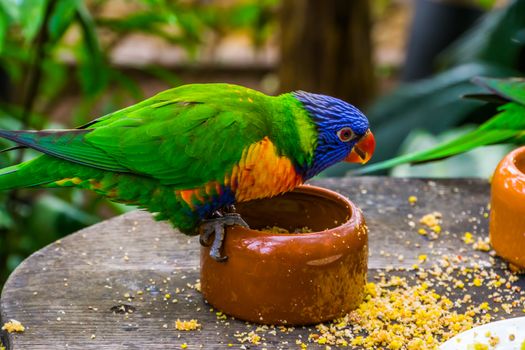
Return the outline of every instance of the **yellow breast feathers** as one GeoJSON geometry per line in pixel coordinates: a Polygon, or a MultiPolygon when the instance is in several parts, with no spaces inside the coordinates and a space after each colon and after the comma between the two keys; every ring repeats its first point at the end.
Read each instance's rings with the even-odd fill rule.
{"type": "Polygon", "coordinates": [[[242,157],[238,164],[234,166],[231,175],[226,177],[224,182],[226,186],[229,186],[235,194],[236,201],[241,202],[260,198],[271,197],[291,190],[299,185],[303,182],[301,176],[297,174],[291,160],[284,156],[278,156],[275,145],[266,137],[260,141],[251,145],[243,150],[242,157]]]}

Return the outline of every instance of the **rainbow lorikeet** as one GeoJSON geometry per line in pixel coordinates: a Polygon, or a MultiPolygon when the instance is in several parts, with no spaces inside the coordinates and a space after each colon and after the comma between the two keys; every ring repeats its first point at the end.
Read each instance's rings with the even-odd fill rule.
{"type": "Polygon", "coordinates": [[[416,164],[440,160],[460,154],[482,146],[505,143],[511,143],[519,145],[525,144],[525,78],[511,78],[503,79],[476,77],[472,81],[485,89],[486,93],[465,96],[465,97],[479,99],[491,103],[497,104],[499,113],[482,124],[477,129],[429,149],[414,152],[377,163],[355,171],[357,173],[367,173],[385,169],[408,163],[416,164]]]}
{"type": "Polygon", "coordinates": [[[227,84],[191,84],[168,90],[137,104],[99,118],[76,129],[32,131],[14,131],[0,130],[0,136],[43,153],[37,158],[0,170],[0,190],[24,187],[52,187],[73,186],[92,190],[116,202],[136,205],[155,214],[156,219],[167,220],[186,234],[196,234],[201,231],[201,243],[208,244],[213,234],[215,235],[210,254],[217,260],[225,259],[220,254],[225,225],[246,224],[239,215],[231,212],[234,203],[274,196],[293,189],[329,166],[340,161],[367,162],[374,151],[375,143],[367,118],[356,108],[336,98],[299,91],[272,97],[244,87],[227,84]]]}

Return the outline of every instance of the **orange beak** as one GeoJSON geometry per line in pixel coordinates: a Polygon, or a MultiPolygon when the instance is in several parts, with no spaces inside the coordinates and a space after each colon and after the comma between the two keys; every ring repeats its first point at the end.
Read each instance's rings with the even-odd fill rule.
{"type": "Polygon", "coordinates": [[[369,129],[358,143],[354,146],[352,150],[345,159],[346,162],[351,162],[364,164],[368,162],[372,156],[375,149],[375,140],[372,133],[369,129]]]}

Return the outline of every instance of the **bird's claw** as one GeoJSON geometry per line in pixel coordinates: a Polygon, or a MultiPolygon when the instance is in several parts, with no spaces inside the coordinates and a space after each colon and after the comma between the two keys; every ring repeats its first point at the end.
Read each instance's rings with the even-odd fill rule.
{"type": "Polygon", "coordinates": [[[214,238],[210,248],[210,256],[215,260],[219,262],[223,262],[227,260],[228,256],[221,256],[221,250],[225,236],[225,227],[230,226],[237,225],[248,228],[248,224],[243,220],[239,214],[235,213],[225,213],[223,216],[211,219],[203,220],[201,227],[201,234],[199,239],[201,246],[210,246],[211,237],[214,233],[214,238]]]}
{"type": "Polygon", "coordinates": [[[239,214],[235,213],[225,213],[223,217],[224,221],[224,225],[228,226],[237,225],[247,228],[249,228],[249,226],[239,214]]]}

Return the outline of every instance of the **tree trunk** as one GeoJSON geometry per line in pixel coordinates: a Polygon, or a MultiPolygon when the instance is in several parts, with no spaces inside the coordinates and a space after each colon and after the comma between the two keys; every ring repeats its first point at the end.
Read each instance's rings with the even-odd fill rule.
{"type": "Polygon", "coordinates": [[[335,96],[361,107],[371,100],[375,85],[373,71],[370,34],[371,21],[368,0],[283,0],[281,7],[281,60],[279,72],[281,91],[303,90],[335,96]]]}

